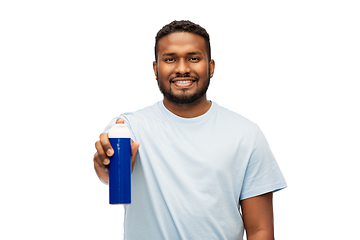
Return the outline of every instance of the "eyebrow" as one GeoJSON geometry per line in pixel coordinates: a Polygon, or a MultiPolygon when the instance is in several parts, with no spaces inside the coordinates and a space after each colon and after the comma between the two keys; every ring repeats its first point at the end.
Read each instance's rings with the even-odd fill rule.
{"type": "Polygon", "coordinates": [[[176,54],[174,53],[165,53],[161,56],[174,56],[176,54]]]}
{"type": "Polygon", "coordinates": [[[187,53],[190,55],[196,55],[201,54],[202,56],[202,52],[198,51],[194,52],[187,53]]]}
{"type": "MultiPolygon", "coordinates": [[[[199,51],[195,51],[197,52],[190,52],[186,54],[190,55],[194,55],[201,54],[201,55],[203,54],[199,51]]],[[[165,53],[161,56],[172,56],[176,55],[176,53],[165,53]]]]}

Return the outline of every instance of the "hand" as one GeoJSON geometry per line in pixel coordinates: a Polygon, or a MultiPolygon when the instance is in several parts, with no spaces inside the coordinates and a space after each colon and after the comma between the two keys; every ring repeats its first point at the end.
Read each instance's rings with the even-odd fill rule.
{"type": "MultiPolygon", "coordinates": [[[[94,166],[96,173],[99,178],[103,183],[107,184],[109,179],[108,166],[110,162],[109,156],[110,158],[114,153],[114,151],[110,143],[108,136],[108,134],[104,133],[103,132],[100,136],[100,140],[95,143],[95,146],[97,151],[94,155],[93,162],[94,160],[94,166]]],[[[139,143],[137,142],[133,142],[131,139],[131,173],[133,170],[136,159],[137,153],[138,153],[139,143]]],[[[115,124],[124,124],[124,120],[122,119],[118,119],[115,124]]]]}

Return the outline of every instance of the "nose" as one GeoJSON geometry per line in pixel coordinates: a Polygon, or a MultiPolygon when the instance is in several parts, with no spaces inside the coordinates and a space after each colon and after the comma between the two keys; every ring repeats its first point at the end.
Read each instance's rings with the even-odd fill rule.
{"type": "Polygon", "coordinates": [[[175,70],[176,74],[185,74],[190,73],[191,70],[189,66],[188,62],[182,59],[179,61],[178,62],[176,66],[176,69],[175,70]]]}

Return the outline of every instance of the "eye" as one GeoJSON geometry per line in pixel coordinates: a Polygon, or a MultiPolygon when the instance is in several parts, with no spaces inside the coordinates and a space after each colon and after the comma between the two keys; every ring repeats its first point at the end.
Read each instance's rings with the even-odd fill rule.
{"type": "Polygon", "coordinates": [[[168,58],[164,60],[166,61],[164,62],[174,62],[176,60],[172,58],[168,58]]]}
{"type": "Polygon", "coordinates": [[[193,57],[189,59],[189,61],[193,62],[197,62],[201,60],[200,59],[196,57],[193,57]]]}

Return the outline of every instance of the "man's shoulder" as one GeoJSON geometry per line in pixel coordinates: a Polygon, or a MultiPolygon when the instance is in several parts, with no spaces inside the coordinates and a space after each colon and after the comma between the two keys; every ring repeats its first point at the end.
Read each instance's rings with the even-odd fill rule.
{"type": "Polygon", "coordinates": [[[135,118],[133,117],[140,118],[148,118],[158,114],[160,110],[160,106],[159,106],[161,102],[158,102],[154,104],[138,110],[131,112],[127,112],[120,115],[120,117],[135,118]]]}
{"type": "Polygon", "coordinates": [[[225,122],[230,124],[232,123],[236,123],[236,125],[243,125],[249,127],[257,127],[257,124],[240,114],[236,112],[225,107],[218,105],[220,104],[214,103],[217,105],[218,113],[218,114],[222,121],[226,121],[225,122]]]}

